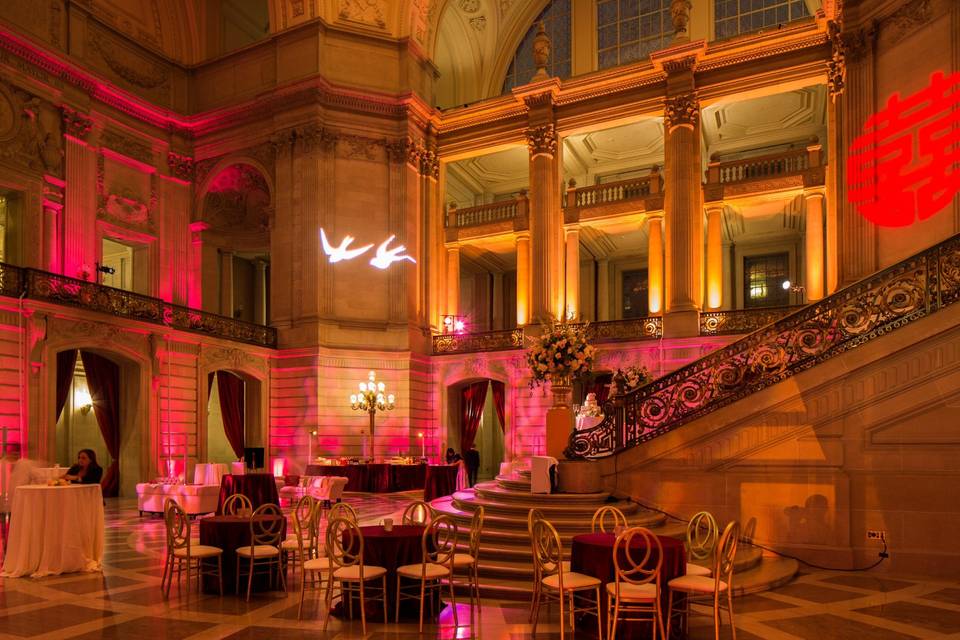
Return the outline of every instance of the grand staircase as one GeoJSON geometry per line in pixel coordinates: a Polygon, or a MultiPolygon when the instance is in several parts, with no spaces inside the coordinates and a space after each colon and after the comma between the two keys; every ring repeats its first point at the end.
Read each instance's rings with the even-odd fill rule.
{"type": "MultiPolygon", "coordinates": [[[[533,577],[531,547],[527,529],[527,517],[530,508],[540,509],[561,535],[565,551],[569,553],[572,536],[590,531],[591,517],[600,506],[613,505],[625,513],[631,525],[647,527],[659,535],[683,539],[685,532],[685,524],[670,521],[660,513],[642,508],[635,503],[616,499],[606,492],[587,494],[531,494],[529,471],[520,471],[507,476],[499,476],[495,481],[478,483],[475,487],[432,502],[432,506],[440,513],[452,516],[460,526],[467,528],[476,508],[481,505],[485,511],[479,558],[481,590],[485,596],[509,599],[529,599],[533,577]]],[[[763,556],[760,549],[742,544],[736,562],[734,585],[736,594],[750,593],[775,587],[791,579],[798,569],[796,561],[763,556]]],[[[468,546],[465,539],[461,546],[468,546]]]]}

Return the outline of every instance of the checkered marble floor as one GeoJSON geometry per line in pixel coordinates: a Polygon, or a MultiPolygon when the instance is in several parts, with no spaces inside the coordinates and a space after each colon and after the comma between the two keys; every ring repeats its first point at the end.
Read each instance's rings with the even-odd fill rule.
{"type": "MultiPolygon", "coordinates": [[[[162,571],[163,527],[160,518],[139,518],[132,500],[109,500],[107,508],[106,553],[103,573],[63,575],[41,579],[0,579],[0,638],[93,638],[174,639],[252,638],[271,640],[363,637],[359,622],[331,620],[327,632],[321,632],[322,617],[315,598],[305,606],[304,622],[296,621],[298,598],[295,592],[256,594],[249,603],[231,595],[222,597],[172,591],[168,601],[162,597],[159,586],[162,571]]],[[[921,580],[883,574],[815,572],[800,575],[795,581],[774,591],[740,598],[734,602],[738,640],[845,639],[866,640],[924,638],[960,638],[960,582],[921,580]]],[[[469,606],[458,604],[459,627],[454,627],[451,610],[448,606],[436,622],[425,627],[424,637],[443,638],[525,639],[534,637],[527,621],[527,603],[485,600],[481,615],[471,620],[469,606]]],[[[416,492],[387,495],[348,495],[346,500],[358,509],[362,523],[370,523],[397,512],[418,496],[416,492]]],[[[416,624],[370,624],[366,638],[374,639],[419,637],[416,624]]],[[[698,640],[714,637],[709,616],[693,615],[689,637],[698,640]]],[[[535,638],[560,638],[555,611],[538,628],[535,638]]],[[[729,626],[720,637],[730,638],[729,626]]]]}

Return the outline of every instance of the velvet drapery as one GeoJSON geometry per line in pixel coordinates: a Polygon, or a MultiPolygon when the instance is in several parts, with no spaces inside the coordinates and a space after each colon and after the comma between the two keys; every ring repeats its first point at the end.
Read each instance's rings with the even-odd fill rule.
{"type": "Polygon", "coordinates": [[[596,394],[597,403],[601,407],[609,396],[609,386],[613,379],[613,374],[608,372],[606,373],[601,373],[596,375],[591,386],[590,391],[596,394]]]}
{"type": "Polygon", "coordinates": [[[245,437],[244,404],[244,382],[240,377],[225,371],[218,371],[216,376],[223,424],[227,439],[238,460],[244,455],[245,437]]]}
{"type": "Polygon", "coordinates": [[[78,353],[76,349],[59,352],[56,357],[56,416],[58,422],[59,420],[67,399],[73,379],[78,353]]]}
{"type": "Polygon", "coordinates": [[[114,497],[118,495],[119,489],[120,409],[119,401],[120,369],[118,365],[106,358],[87,351],[81,351],[80,355],[84,368],[96,418],[111,459],[111,464],[106,470],[101,481],[102,492],[105,497],[114,497]]]}
{"type": "Polygon", "coordinates": [[[505,385],[503,382],[495,381],[491,381],[491,385],[493,396],[494,404],[502,432],[505,432],[505,385]]]}
{"type": "Polygon", "coordinates": [[[464,387],[461,391],[461,434],[460,443],[461,451],[466,452],[473,446],[479,426],[486,397],[489,381],[484,381],[471,384],[464,387]]]}

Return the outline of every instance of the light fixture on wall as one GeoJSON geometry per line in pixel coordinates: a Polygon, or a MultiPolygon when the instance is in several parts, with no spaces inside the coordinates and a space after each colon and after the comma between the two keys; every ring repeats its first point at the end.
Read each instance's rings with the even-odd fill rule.
{"type": "Polygon", "coordinates": [[[368,375],[368,381],[359,383],[360,394],[350,394],[351,409],[368,412],[369,418],[369,431],[368,438],[369,446],[365,443],[364,457],[373,457],[374,447],[375,415],[379,412],[384,412],[395,408],[395,395],[385,393],[385,385],[382,381],[377,383],[375,372],[371,370],[368,375]]]}
{"type": "Polygon", "coordinates": [[[793,293],[802,293],[806,290],[803,285],[795,284],[788,280],[784,280],[782,284],[782,288],[786,291],[793,293]]]}
{"type": "Polygon", "coordinates": [[[466,332],[466,318],[454,315],[445,315],[442,317],[443,333],[448,334],[452,333],[459,334],[466,332]]]}
{"type": "Polygon", "coordinates": [[[74,393],[74,406],[79,409],[82,415],[86,416],[93,407],[91,395],[86,387],[76,386],[74,393]]]}

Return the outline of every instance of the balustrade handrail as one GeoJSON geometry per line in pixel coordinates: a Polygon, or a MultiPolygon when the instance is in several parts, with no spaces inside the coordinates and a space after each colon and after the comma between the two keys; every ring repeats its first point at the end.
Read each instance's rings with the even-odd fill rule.
{"type": "Polygon", "coordinates": [[[567,191],[565,206],[571,208],[586,207],[647,197],[660,191],[660,173],[654,173],[649,175],[623,180],[582,187],[571,186],[567,191]]]}
{"type": "Polygon", "coordinates": [[[518,200],[507,200],[464,208],[451,209],[452,219],[452,226],[459,228],[474,226],[505,220],[510,220],[517,217],[519,209],[518,200]]]}
{"type": "Polygon", "coordinates": [[[486,351],[518,349],[524,347],[524,330],[522,326],[511,329],[459,334],[455,333],[433,335],[432,340],[433,353],[436,355],[441,354],[464,353],[486,351]]]}
{"type": "Polygon", "coordinates": [[[0,263],[0,295],[57,303],[109,314],[114,316],[163,325],[175,329],[205,334],[220,338],[273,348],[277,347],[277,332],[275,328],[235,319],[167,302],[160,299],[50,272],[0,263]]]}
{"type": "Polygon", "coordinates": [[[702,312],[699,318],[700,335],[708,335],[743,334],[752,332],[777,320],[794,311],[801,309],[805,305],[792,305],[790,306],[764,307],[718,311],[702,312]]]}
{"type": "Polygon", "coordinates": [[[596,458],[608,456],[657,437],[860,345],[957,302],[960,298],[960,238],[959,234],[801,309],[636,390],[606,403],[604,420],[595,427],[572,433],[565,454],[569,458],[596,458]]]}
{"type": "Polygon", "coordinates": [[[783,152],[715,162],[711,162],[707,172],[707,182],[713,184],[720,183],[724,184],[802,173],[811,168],[812,164],[809,151],[805,149],[792,149],[783,152]]]}

